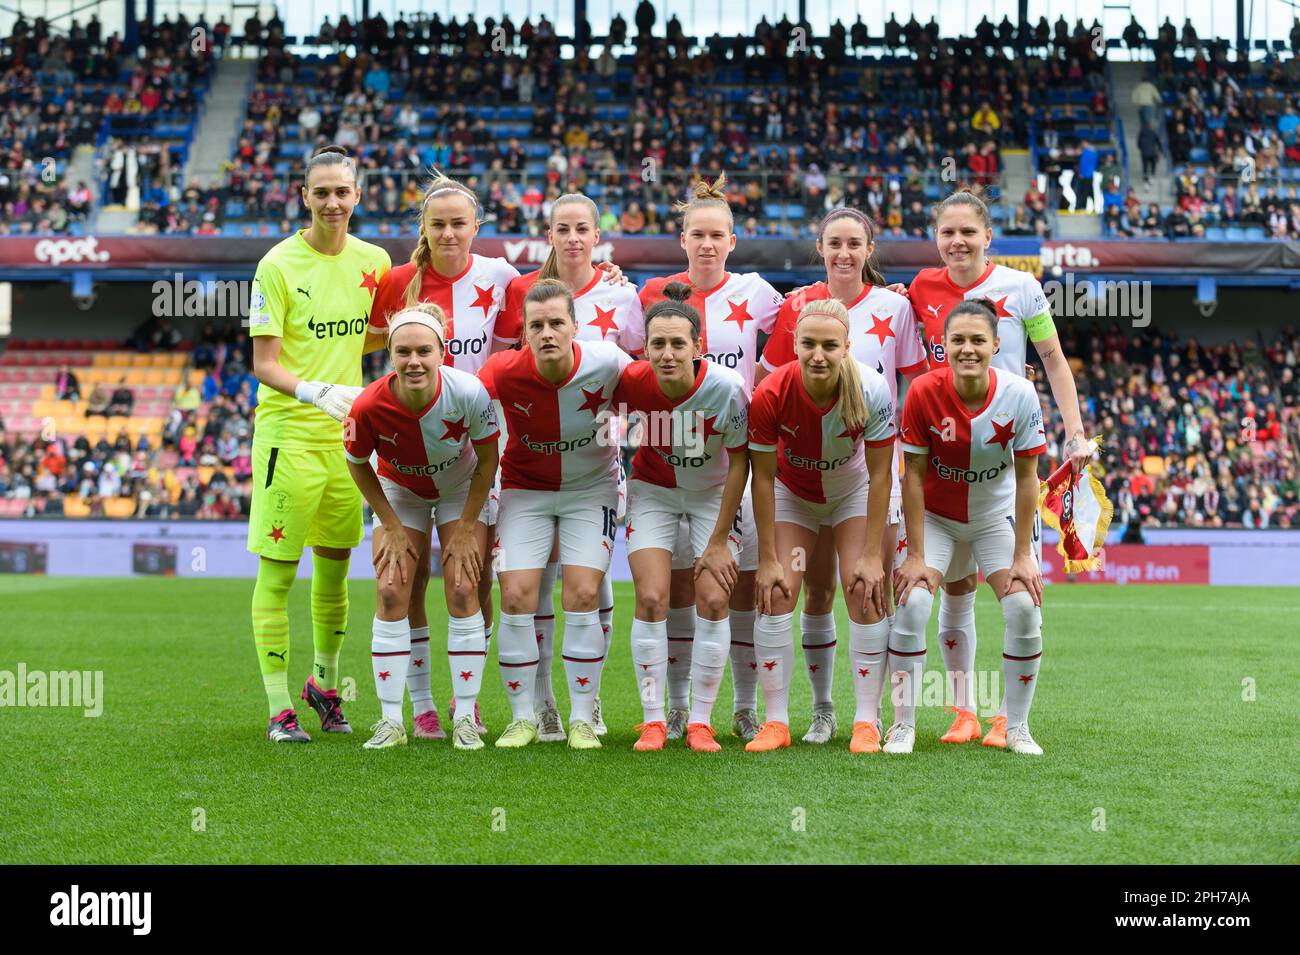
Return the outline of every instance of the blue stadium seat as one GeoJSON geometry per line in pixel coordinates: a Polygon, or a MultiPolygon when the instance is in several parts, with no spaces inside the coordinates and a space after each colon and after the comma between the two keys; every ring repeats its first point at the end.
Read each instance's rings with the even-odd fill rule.
{"type": "Polygon", "coordinates": [[[1266,238],[1265,230],[1259,226],[1248,226],[1245,230],[1245,239],[1248,241],[1262,241],[1266,238]]]}
{"type": "Polygon", "coordinates": [[[1226,237],[1228,241],[1243,241],[1246,236],[1246,230],[1239,226],[1230,226],[1226,226],[1226,237]]]}
{"type": "Polygon", "coordinates": [[[1212,226],[1205,229],[1205,239],[1211,241],[1223,241],[1227,238],[1225,229],[1221,227],[1212,226]]]}

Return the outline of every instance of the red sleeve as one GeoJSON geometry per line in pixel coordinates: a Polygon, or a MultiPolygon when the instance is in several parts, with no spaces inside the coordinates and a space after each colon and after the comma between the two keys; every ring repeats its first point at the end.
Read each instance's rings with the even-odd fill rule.
{"type": "Polygon", "coordinates": [[[523,302],[528,290],[522,276],[511,281],[507,287],[503,306],[496,320],[494,335],[501,340],[517,341],[521,338],[523,322],[523,302]]]}
{"type": "Polygon", "coordinates": [[[647,383],[654,373],[648,361],[636,360],[625,367],[615,388],[613,400],[614,404],[626,406],[627,410],[633,411],[644,410],[647,404],[647,383]]]}
{"type": "Polygon", "coordinates": [[[478,373],[479,378],[493,400],[500,400],[495,379],[497,371],[503,361],[503,357],[511,352],[500,352],[490,356],[483,365],[478,373]]]}
{"type": "Polygon", "coordinates": [[[369,325],[372,331],[380,333],[387,329],[389,316],[400,309],[406,286],[411,278],[410,270],[400,266],[389,271],[380,279],[379,286],[375,294],[369,319],[369,325]]]}
{"type": "Polygon", "coordinates": [[[749,415],[749,444],[756,450],[775,450],[778,443],[777,422],[777,392],[775,386],[775,379],[768,377],[755,390],[750,404],[749,415]]]}
{"type": "Polygon", "coordinates": [[[792,301],[787,299],[781,306],[777,316],[775,327],[764,348],[762,362],[764,366],[773,371],[785,364],[795,360],[793,345],[793,333],[797,317],[792,301]]]}
{"type": "Polygon", "coordinates": [[[926,408],[929,389],[922,379],[917,379],[909,390],[904,402],[902,430],[900,440],[904,450],[909,450],[909,446],[928,449],[930,445],[926,408]]]}
{"type": "Polygon", "coordinates": [[[343,433],[344,454],[356,463],[368,461],[375,448],[373,430],[370,426],[370,414],[374,402],[372,389],[367,388],[354,402],[348,417],[344,422],[343,433]]]}

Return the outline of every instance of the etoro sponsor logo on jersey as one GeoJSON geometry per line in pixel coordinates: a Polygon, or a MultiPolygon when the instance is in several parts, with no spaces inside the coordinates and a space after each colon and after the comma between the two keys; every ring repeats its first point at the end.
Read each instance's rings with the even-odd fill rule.
{"type": "Polygon", "coordinates": [[[447,353],[452,356],[471,355],[478,356],[486,353],[488,345],[486,332],[483,332],[478,338],[464,340],[452,338],[446,342],[447,353]]]}
{"type": "Polygon", "coordinates": [[[460,463],[460,457],[449,458],[437,464],[418,466],[403,465],[395,457],[389,459],[390,465],[400,473],[405,475],[433,477],[444,470],[460,463]]]}
{"type": "Polygon", "coordinates": [[[308,319],[307,327],[315,336],[317,340],[360,334],[364,334],[368,326],[368,317],[366,316],[350,320],[342,319],[334,321],[317,321],[314,316],[308,319]]]}
{"type": "Polygon", "coordinates": [[[817,458],[810,458],[794,454],[787,445],[785,449],[785,458],[793,467],[816,471],[833,471],[853,460],[858,455],[854,453],[838,458],[829,460],[817,458]]]}
{"type": "Polygon", "coordinates": [[[533,441],[528,434],[521,435],[520,442],[531,451],[541,454],[557,454],[581,449],[586,447],[596,440],[599,433],[605,429],[597,426],[588,436],[571,440],[545,441],[533,441]]]}
{"type": "Polygon", "coordinates": [[[970,484],[997,479],[1009,466],[1005,460],[994,467],[990,467],[979,470],[956,468],[945,465],[937,455],[931,458],[931,463],[937,476],[941,479],[970,484]]]}

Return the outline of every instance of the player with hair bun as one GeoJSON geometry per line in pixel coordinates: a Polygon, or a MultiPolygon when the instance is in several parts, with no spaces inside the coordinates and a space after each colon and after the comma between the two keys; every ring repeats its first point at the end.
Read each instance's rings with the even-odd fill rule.
{"type": "Polygon", "coordinates": [[[747,392],[738,373],[701,358],[701,318],[689,303],[690,286],[670,282],[663,291],[666,298],[649,307],[645,322],[645,344],[648,361],[631,363],[624,371],[615,395],[616,404],[643,417],[644,435],[633,462],[625,535],[636,594],[636,613],[632,627],[632,653],[644,714],[636,751],[662,750],[668,734],[664,699],[668,654],[667,614],[672,558],[680,523],[687,522],[693,559],[696,601],[691,682],[693,697],[685,735],[688,748],[701,752],[719,751],[710,717],[729,654],[728,598],[739,577],[735,557],[742,545],[735,521],[748,476],[747,439],[747,392]]]}
{"type": "Polygon", "coordinates": [[[952,565],[973,559],[1000,601],[1005,623],[1003,671],[1007,707],[1005,748],[1021,754],[1043,754],[1029,732],[1028,719],[1042,655],[1041,622],[1042,578],[1032,539],[1038,497],[1037,456],[1046,451],[1042,413],[1036,390],[1025,378],[991,366],[1000,343],[998,303],[983,299],[961,301],[947,311],[943,343],[947,363],[914,381],[904,407],[901,441],[906,457],[903,498],[909,537],[908,555],[894,577],[898,606],[890,635],[889,668],[896,681],[895,720],[882,747],[886,753],[911,753],[915,739],[915,710],[923,676],[925,636],[935,590],[952,565]]]}
{"type": "MultiPolygon", "coordinates": [[[[898,377],[910,381],[926,370],[926,353],[912,307],[906,297],[884,287],[884,278],[871,263],[875,248],[873,224],[860,211],[845,207],[830,212],[820,224],[816,247],[826,269],[826,280],[800,289],[783,303],[773,334],[766,343],[758,375],[760,383],[765,375],[795,360],[794,328],[803,305],[811,301],[834,299],[844,305],[848,316],[850,349],[855,359],[883,375],[896,408],[898,404],[898,377]]],[[[804,581],[804,601],[799,624],[805,665],[813,690],[813,717],[804,742],[827,743],[837,730],[832,691],[837,642],[834,610],[836,555],[829,528],[823,528],[816,548],[810,554],[804,581]]],[[[902,453],[894,449],[893,490],[880,551],[882,565],[888,574],[894,567],[901,521],[901,491],[898,481],[902,453]]],[[[873,653],[885,651],[888,635],[878,635],[871,647],[858,649],[873,653]]]]}
{"type": "MultiPolygon", "coordinates": [[[[634,356],[641,354],[645,331],[637,289],[623,278],[620,270],[605,263],[593,263],[593,251],[600,238],[598,226],[599,212],[593,200],[577,192],[560,196],[552,205],[549,221],[550,250],[541,269],[514,279],[507,288],[504,308],[497,324],[497,335],[518,340],[522,330],[524,298],[539,279],[561,280],[573,294],[579,341],[612,341],[634,356]]],[[[558,567],[558,544],[556,540],[539,588],[539,604],[535,615],[539,656],[534,702],[537,707],[538,739],[543,742],[564,741],[566,736],[555,698],[552,679],[555,621],[553,596],[558,567]]],[[[614,612],[613,587],[608,575],[602,580],[599,612],[608,655],[614,612]]],[[[611,417],[608,439],[616,445],[621,444],[620,418],[611,417]]],[[[593,714],[598,735],[606,734],[599,697],[593,714]]],[[[619,518],[623,517],[627,481],[620,479],[619,518]]]]}
{"type": "Polygon", "coordinates": [[[407,743],[401,708],[412,653],[409,608],[416,567],[432,525],[439,535],[448,618],[447,654],[459,713],[452,730],[453,746],[466,751],[484,748],[473,716],[486,662],[484,628],[477,597],[487,530],[487,505],[497,466],[499,429],[493,403],[478,378],[467,372],[442,365],[445,352],[443,316],[438,305],[420,303],[401,310],[389,318],[387,344],[394,371],[369,385],[354,403],[343,439],[349,470],[375,515],[373,546],[378,608],[372,625],[372,665],[382,715],[365,747],[374,750],[407,743]],[[370,464],[371,454],[378,458],[378,475],[370,464]]]}
{"type": "MultiPolygon", "coordinates": [[[[934,206],[935,240],[944,266],[920,271],[907,292],[918,317],[923,321],[931,369],[947,365],[943,325],[954,306],[965,300],[988,298],[996,312],[999,347],[991,363],[1002,374],[1025,378],[1027,338],[1033,341],[1066,429],[1065,453],[1073,460],[1077,473],[1092,457],[1091,443],[1085,438],[1074,376],[1064,354],[1043,289],[1033,275],[988,261],[986,253],[992,240],[991,216],[978,190],[960,189],[934,206]]],[[[974,669],[976,646],[974,607],[976,582],[974,561],[968,556],[953,562],[945,578],[939,613],[939,645],[954,693],[955,718],[942,742],[963,743],[980,739],[981,729],[975,712],[974,669]]],[[[983,741],[985,746],[1006,746],[1006,696],[983,741]]],[[[1035,554],[1041,563],[1041,518],[1034,510],[1032,536],[1035,554]]]]}
{"type": "Polygon", "coordinates": [[[755,654],[766,705],[765,723],[745,751],[762,752],[790,746],[788,699],[793,661],[792,614],[804,576],[803,555],[813,550],[822,526],[830,526],[849,614],[857,707],[850,751],[867,753],[878,749],[879,729],[875,724],[883,681],[883,659],[867,657],[860,649],[888,632],[885,573],[878,553],[891,491],[895,427],[893,403],[884,377],[851,355],[847,309],[835,299],[821,299],[804,304],[794,331],[797,360],[783,366],[756,387],[750,408],[750,456],[753,469],[753,498],[760,553],[756,585],[759,614],[755,630],[755,654]]]}
{"type": "Polygon", "coordinates": [[[569,746],[576,749],[599,749],[593,714],[606,650],[597,607],[601,581],[608,569],[615,538],[620,449],[604,438],[608,408],[622,372],[633,360],[613,342],[578,342],[572,293],[562,281],[540,279],[524,299],[524,349],[493,355],[478,373],[490,395],[501,404],[507,421],[508,441],[503,457],[498,530],[501,548],[498,570],[502,604],[499,661],[513,719],[495,745],[510,748],[526,746],[537,739],[534,687],[538,657],[534,617],[542,575],[558,532],[565,628],[563,659],[570,697],[569,746]]]}
{"type": "MultiPolygon", "coordinates": [[[[675,206],[683,216],[680,243],[687,256],[688,269],[668,277],[651,279],[640,292],[644,309],[664,298],[666,284],[677,281],[691,286],[688,302],[702,318],[701,345],[703,358],[738,372],[749,394],[754,388],[759,332],[771,334],[783,297],[758,273],[727,272],[727,258],[736,246],[734,218],[724,192],[725,174],[712,183],[700,178],[694,185],[692,198],[675,206]]],[[[758,559],[750,493],[746,492],[741,508],[742,549],[738,561],[740,575],[730,598],[731,651],[734,696],[732,733],[748,741],[758,732],[756,663],[754,657],[754,577],[758,559]]],[[[693,564],[687,527],[681,524],[675,549],[668,621],[669,658],[667,723],[669,739],[681,738],[688,722],[695,611],[693,564]]]]}
{"type": "Polygon", "coordinates": [[[304,547],[312,547],[311,608],[315,660],[301,697],[317,712],[324,732],[351,733],[337,694],[338,660],[348,621],[347,577],[351,550],[363,541],[362,499],[338,450],[340,425],[362,387],[362,353],[383,344],[366,333],[373,296],[391,266],[386,251],[348,234],[348,224],[359,197],[356,163],[340,145],[319,149],[308,162],[301,198],[311,215],[311,225],[276,244],[260,261],[253,280],[248,311],[254,373],[260,382],[252,456],[253,487],[247,547],[260,558],[251,607],[252,627],[270,713],[267,737],[276,742],[308,742],[311,737],[299,727],[287,683],[289,632],[288,599],[304,547]]]}
{"type": "MultiPolygon", "coordinates": [[[[520,274],[506,259],[475,254],[471,249],[480,224],[479,202],[473,190],[435,170],[419,208],[419,239],[409,261],[392,269],[380,284],[370,316],[371,333],[385,335],[390,315],[423,301],[436,304],[445,317],[443,365],[476,375],[491,353],[510,348],[515,339],[502,336],[496,329],[508,284],[520,274]]],[[[428,739],[446,738],[431,691],[428,647],[429,632],[425,598],[428,583],[430,538],[417,566],[409,607],[413,653],[406,683],[415,714],[414,737],[428,739]]],[[[479,601],[484,620],[486,640],[490,643],[493,614],[491,573],[483,573],[479,580],[479,601]]],[[[488,534],[482,559],[488,565],[496,518],[495,489],[488,507],[488,534]]],[[[476,713],[480,734],[487,731],[476,713]]],[[[454,718],[455,697],[448,706],[454,718]]]]}

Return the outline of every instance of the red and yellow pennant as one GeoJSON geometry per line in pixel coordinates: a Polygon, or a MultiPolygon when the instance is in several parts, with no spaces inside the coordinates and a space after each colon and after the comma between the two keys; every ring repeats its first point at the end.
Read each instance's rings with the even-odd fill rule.
{"type": "Polygon", "coordinates": [[[1043,521],[1061,534],[1056,551],[1063,557],[1063,568],[1066,573],[1076,573],[1100,569],[1102,565],[1102,551],[1113,514],[1113,506],[1106,496],[1103,486],[1091,473],[1090,467],[1086,465],[1076,481],[1073,463],[1068,459],[1045,481],[1040,483],[1039,505],[1043,521]]]}

